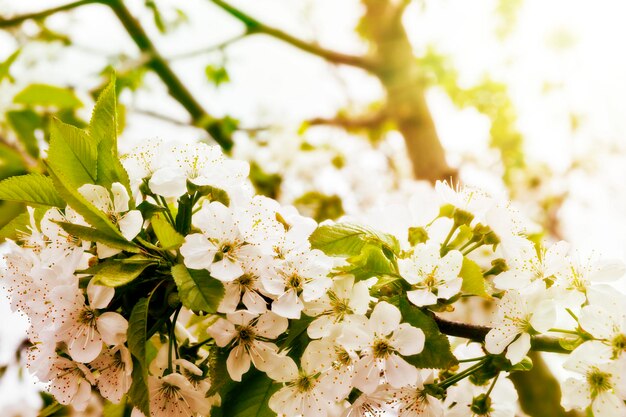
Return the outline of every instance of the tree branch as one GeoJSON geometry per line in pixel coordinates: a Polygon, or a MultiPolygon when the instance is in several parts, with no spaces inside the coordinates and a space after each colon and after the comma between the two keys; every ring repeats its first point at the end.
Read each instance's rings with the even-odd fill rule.
{"type": "Polygon", "coordinates": [[[186,52],[168,57],[167,60],[169,61],[185,59],[194,57],[200,55],[224,49],[230,45],[250,35],[249,31],[245,31],[245,32],[241,34],[228,39],[217,44],[196,50],[186,52]]]}
{"type": "Polygon", "coordinates": [[[229,134],[223,130],[221,120],[214,118],[208,114],[197,100],[193,96],[174,72],[165,59],[161,56],[141,25],[132,15],[121,0],[106,0],[106,4],[110,6],[134,42],[141,51],[149,56],[150,60],[147,65],[157,74],[166,85],[170,95],[184,107],[190,115],[194,125],[205,129],[222,148],[227,151],[231,149],[233,144],[229,134]]]}
{"type": "Polygon", "coordinates": [[[42,11],[15,16],[11,18],[6,18],[0,17],[0,28],[6,28],[16,26],[27,20],[36,19],[43,19],[59,12],[68,11],[81,6],[89,4],[100,3],[102,0],[80,0],[42,11]]]}
{"type": "MultiPolygon", "coordinates": [[[[447,335],[464,338],[478,342],[484,342],[486,335],[491,329],[490,327],[450,321],[437,316],[433,314],[433,318],[437,324],[441,332],[447,335]]],[[[561,346],[558,338],[542,335],[531,337],[531,349],[535,351],[552,352],[557,353],[568,354],[571,352],[561,346]]]]}
{"type": "Polygon", "coordinates": [[[240,10],[222,0],[210,0],[215,4],[243,23],[250,34],[261,33],[276,38],[306,52],[316,55],[332,63],[349,65],[370,71],[374,71],[375,67],[374,62],[370,58],[341,53],[325,49],[317,45],[299,39],[279,29],[266,25],[240,10]]]}
{"type": "Polygon", "coordinates": [[[387,114],[383,111],[368,115],[360,117],[355,117],[353,118],[339,115],[333,118],[316,118],[306,121],[305,124],[316,126],[322,125],[342,127],[346,129],[357,129],[374,128],[385,122],[387,114]]]}

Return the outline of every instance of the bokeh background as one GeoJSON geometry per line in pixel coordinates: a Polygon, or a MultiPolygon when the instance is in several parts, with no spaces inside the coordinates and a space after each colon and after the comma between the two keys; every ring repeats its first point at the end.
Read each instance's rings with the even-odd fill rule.
{"type": "MultiPolygon", "coordinates": [[[[597,253],[626,260],[626,124],[626,54],[622,53],[626,30],[626,4],[620,0],[411,0],[402,18],[425,97],[450,166],[459,171],[455,180],[509,197],[548,239],[567,239],[582,254],[597,253]]],[[[263,33],[241,37],[245,26],[209,0],[127,0],[123,3],[142,25],[163,57],[209,114],[236,120],[233,156],[251,161],[257,185],[269,194],[321,220],[345,215],[370,219],[381,207],[406,203],[413,190],[427,185],[415,181],[402,136],[391,125],[375,121],[386,100],[386,90],[378,79],[362,69],[335,64],[263,33]],[[366,120],[364,128],[345,129],[346,120],[366,120]]],[[[69,88],[80,103],[69,105],[72,117],[88,119],[94,96],[114,68],[124,87],[118,100],[123,104],[125,125],[119,141],[123,152],[149,139],[211,141],[207,132],[190,124],[188,112],[169,93],[159,77],[145,66],[150,59],[140,52],[114,13],[106,5],[90,4],[40,20],[0,29],[0,63],[20,51],[4,77],[0,65],[0,136],[2,155],[20,144],[8,114],[30,106],[15,97],[34,82],[69,88]]],[[[257,19],[298,38],[341,53],[359,55],[372,51],[372,25],[363,19],[367,4],[384,0],[234,0],[230,3],[257,19]]],[[[15,364],[15,349],[22,341],[26,320],[10,312],[5,294],[0,292],[0,363],[6,371],[0,382],[1,415],[35,415],[41,401],[30,378],[15,364]]],[[[0,16],[5,19],[68,3],[43,0],[0,0],[0,16]]],[[[39,128],[34,135],[45,155],[45,132],[39,128]]],[[[11,158],[0,160],[0,170],[10,169],[11,158]]],[[[61,110],[52,105],[42,110],[51,114],[61,110]]]]}

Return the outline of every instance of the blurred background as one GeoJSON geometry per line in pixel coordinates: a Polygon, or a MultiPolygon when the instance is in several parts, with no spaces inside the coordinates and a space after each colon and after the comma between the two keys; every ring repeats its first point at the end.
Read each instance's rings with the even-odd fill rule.
{"type": "MultiPolygon", "coordinates": [[[[566,239],[583,254],[596,253],[626,260],[626,118],[624,112],[626,61],[622,43],[626,36],[626,4],[620,0],[318,0],[185,0],[118,0],[96,1],[0,0],[0,178],[43,169],[38,159],[46,152],[47,123],[53,115],[78,126],[88,120],[94,98],[115,70],[123,113],[120,143],[122,153],[152,139],[219,142],[236,158],[251,161],[251,180],[259,192],[288,203],[320,221],[346,216],[370,220],[386,206],[406,204],[414,193],[443,178],[509,197],[546,240],[566,239]]],[[[5,294],[0,295],[0,407],[3,416],[36,415],[43,402],[29,377],[16,364],[15,351],[22,342],[26,320],[10,312],[5,294]]],[[[0,202],[0,235],[10,237],[10,220],[24,209],[16,203],[0,202]]]]}

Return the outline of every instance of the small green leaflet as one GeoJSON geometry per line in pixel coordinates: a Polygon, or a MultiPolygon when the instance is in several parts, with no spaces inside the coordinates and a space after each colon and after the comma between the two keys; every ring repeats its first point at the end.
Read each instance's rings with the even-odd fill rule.
{"type": "Polygon", "coordinates": [[[13,84],[14,80],[10,73],[10,68],[17,58],[21,51],[21,49],[19,49],[14,52],[4,61],[0,65],[0,83],[6,78],[13,84]]]}
{"type": "Polygon", "coordinates": [[[193,270],[189,269],[183,264],[179,264],[172,267],[171,273],[178,288],[180,298],[184,306],[195,312],[202,311],[208,313],[215,313],[224,295],[225,290],[223,284],[218,280],[210,276],[209,272],[205,270],[193,270]]]}
{"type": "Polygon", "coordinates": [[[66,232],[83,240],[93,242],[98,242],[114,248],[133,253],[137,253],[141,252],[140,248],[136,245],[126,240],[122,237],[119,238],[105,233],[100,230],[80,225],[67,222],[57,222],[66,232]]]}
{"type": "Polygon", "coordinates": [[[167,250],[176,249],[180,247],[184,241],[184,237],[176,231],[172,225],[168,222],[163,214],[156,212],[151,219],[151,225],[159,241],[159,243],[162,248],[167,250]]]}
{"type": "Polygon", "coordinates": [[[38,106],[55,107],[60,109],[77,108],[82,107],[83,104],[70,89],[44,84],[31,84],[18,93],[13,99],[14,103],[23,104],[27,106],[38,106]]]}
{"type": "Polygon", "coordinates": [[[463,281],[461,291],[467,294],[477,295],[491,300],[490,294],[486,290],[484,277],[480,266],[466,257],[464,257],[461,270],[459,274],[463,281]]]}
{"type": "Polygon", "coordinates": [[[28,174],[26,175],[10,177],[0,182],[0,200],[23,202],[31,205],[35,205],[59,207],[65,207],[66,203],[59,195],[55,189],[52,181],[50,178],[40,174],[28,174]]]}
{"type": "Polygon", "coordinates": [[[222,417],[275,417],[276,413],[269,408],[268,403],[271,396],[280,388],[280,384],[275,383],[263,373],[258,371],[251,371],[243,380],[222,399],[222,417]]]}
{"type": "Polygon", "coordinates": [[[399,307],[404,321],[415,327],[422,329],[425,335],[425,345],[423,350],[420,354],[403,357],[410,363],[418,368],[442,369],[446,369],[458,363],[450,348],[450,344],[448,338],[440,332],[438,327],[434,320],[418,308],[414,306],[404,296],[399,299],[399,307]]]}
{"type": "Polygon", "coordinates": [[[53,119],[50,129],[51,133],[50,146],[47,159],[48,163],[55,173],[62,174],[70,180],[72,186],[79,187],[85,183],[95,184],[97,177],[97,143],[83,130],[71,125],[64,123],[57,119],[53,119]]]}
{"type": "Polygon", "coordinates": [[[128,175],[120,161],[117,155],[117,134],[118,128],[116,98],[115,86],[117,82],[113,76],[108,85],[100,94],[94,107],[88,129],[89,134],[93,139],[97,145],[97,184],[102,185],[108,188],[115,182],[119,182],[125,186],[131,195],[130,185],[128,175]]]}
{"type": "Polygon", "coordinates": [[[19,140],[24,146],[27,152],[34,158],[39,158],[39,148],[35,132],[39,129],[43,127],[43,121],[41,117],[31,109],[25,109],[23,110],[13,110],[6,112],[6,119],[15,132],[19,140]]]}
{"type": "Polygon", "coordinates": [[[133,360],[132,383],[128,395],[133,405],[135,406],[147,416],[150,416],[150,404],[148,390],[148,364],[146,358],[146,342],[150,297],[140,299],[132,310],[129,320],[129,324],[127,332],[128,344],[129,349],[134,358],[133,360]]]}
{"type": "Polygon", "coordinates": [[[147,258],[140,255],[136,255],[123,260],[114,259],[110,259],[91,268],[84,272],[93,274],[93,282],[99,285],[103,285],[111,287],[118,287],[130,283],[135,279],[148,267],[158,262],[153,259],[147,258]]]}
{"type": "Polygon", "coordinates": [[[309,238],[312,248],[321,250],[329,256],[353,256],[358,255],[366,244],[371,244],[383,246],[395,253],[399,252],[399,244],[397,240],[394,236],[351,223],[335,223],[337,224],[319,226],[312,234],[309,238]]]}
{"type": "Polygon", "coordinates": [[[373,277],[380,277],[388,275],[392,275],[396,273],[394,265],[384,254],[382,247],[368,244],[362,248],[361,254],[347,258],[350,265],[339,268],[343,272],[353,274],[356,281],[363,280],[373,277]]]}

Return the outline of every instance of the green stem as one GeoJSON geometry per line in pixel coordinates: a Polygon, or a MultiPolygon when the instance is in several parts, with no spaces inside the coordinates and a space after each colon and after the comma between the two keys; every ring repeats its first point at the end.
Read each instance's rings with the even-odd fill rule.
{"type": "Polygon", "coordinates": [[[16,26],[27,20],[32,20],[30,19],[39,20],[44,19],[49,16],[57,13],[67,11],[89,4],[100,3],[100,0],[81,0],[73,2],[67,4],[37,12],[20,15],[9,18],[0,18],[0,28],[6,28],[16,26]]]}
{"type": "Polygon", "coordinates": [[[442,381],[439,385],[442,389],[444,389],[452,385],[469,376],[477,371],[482,368],[487,358],[486,358],[469,367],[463,371],[456,374],[442,381]]]}
{"type": "Polygon", "coordinates": [[[446,248],[450,241],[455,231],[458,229],[459,225],[455,222],[452,226],[443,243],[442,243],[440,252],[441,256],[445,256],[446,248]]]}
{"type": "Polygon", "coordinates": [[[486,393],[486,397],[489,397],[493,389],[494,388],[500,374],[500,372],[498,372],[493,380],[493,381],[490,386],[490,387],[486,393]]]}
{"type": "Polygon", "coordinates": [[[116,15],[140,51],[149,57],[148,67],[158,75],[167,87],[170,95],[181,104],[190,115],[195,125],[206,130],[217,143],[226,151],[230,150],[234,144],[228,134],[222,130],[222,124],[220,120],[212,117],[192,95],[159,52],[137,19],[134,18],[122,0],[102,0],[102,2],[108,4],[116,15]]]}
{"type": "Polygon", "coordinates": [[[556,328],[552,328],[547,331],[551,332],[555,332],[569,334],[575,335],[579,335],[579,333],[577,331],[564,329],[556,328]]]}
{"type": "Polygon", "coordinates": [[[480,242],[476,242],[473,246],[471,246],[463,252],[464,257],[476,249],[482,246],[484,246],[483,245],[482,241],[478,241],[480,242]]]}
{"type": "Polygon", "coordinates": [[[319,46],[294,37],[278,29],[266,25],[249,15],[226,2],[221,0],[210,0],[215,4],[240,21],[245,25],[248,32],[252,34],[257,33],[262,33],[280,40],[306,52],[316,55],[330,62],[338,64],[343,64],[357,67],[374,72],[375,66],[373,61],[366,57],[345,54],[325,49],[319,46]]]}

